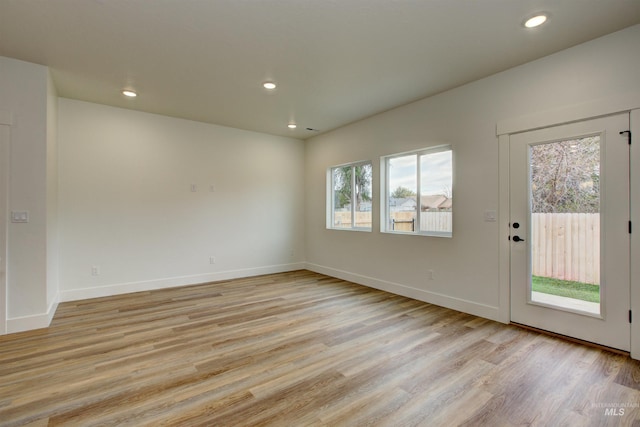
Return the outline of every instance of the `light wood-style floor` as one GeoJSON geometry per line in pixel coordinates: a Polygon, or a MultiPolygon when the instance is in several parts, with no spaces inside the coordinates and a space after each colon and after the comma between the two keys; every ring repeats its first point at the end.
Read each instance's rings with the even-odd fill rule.
{"type": "Polygon", "coordinates": [[[53,425],[308,426],[414,426],[506,426],[517,425],[568,426],[640,425],[640,365],[628,357],[546,336],[306,271],[281,274],[60,304],[51,328],[0,337],[0,425],[53,425]]]}

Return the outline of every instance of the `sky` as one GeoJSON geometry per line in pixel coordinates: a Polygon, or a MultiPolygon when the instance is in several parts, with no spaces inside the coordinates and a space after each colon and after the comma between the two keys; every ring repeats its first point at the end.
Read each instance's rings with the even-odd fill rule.
{"type": "MultiPolygon", "coordinates": [[[[426,154],[421,156],[421,176],[422,180],[421,195],[451,194],[452,188],[452,150],[447,150],[438,152],[426,154]]],[[[400,157],[390,159],[389,164],[389,191],[393,192],[397,187],[401,186],[417,192],[416,173],[416,166],[417,158],[415,154],[406,156],[400,157]]]]}

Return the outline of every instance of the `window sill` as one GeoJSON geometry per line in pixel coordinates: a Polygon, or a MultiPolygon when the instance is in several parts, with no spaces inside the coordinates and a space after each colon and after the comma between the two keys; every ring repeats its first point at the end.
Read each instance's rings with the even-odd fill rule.
{"type": "Polygon", "coordinates": [[[448,238],[453,238],[453,234],[445,232],[411,232],[395,231],[387,230],[381,230],[381,233],[386,234],[398,235],[415,236],[429,237],[448,238]]]}
{"type": "Polygon", "coordinates": [[[368,232],[368,233],[372,232],[372,229],[360,228],[338,228],[328,227],[325,229],[335,231],[347,231],[364,232],[368,232]]]}

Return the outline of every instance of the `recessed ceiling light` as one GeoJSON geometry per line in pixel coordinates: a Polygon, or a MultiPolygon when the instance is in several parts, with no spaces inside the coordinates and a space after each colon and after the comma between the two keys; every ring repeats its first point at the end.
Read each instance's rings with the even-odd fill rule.
{"type": "Polygon", "coordinates": [[[524,22],[524,26],[527,28],[534,28],[539,26],[546,22],[548,18],[548,14],[538,14],[528,19],[524,22]]]}
{"type": "Polygon", "coordinates": [[[288,124],[288,128],[290,129],[294,129],[297,128],[297,125],[293,123],[289,123],[291,124],[288,124]]]}
{"type": "Polygon", "coordinates": [[[265,82],[264,84],[263,82],[263,87],[268,90],[274,90],[276,88],[276,84],[272,82],[265,82]]]}
{"type": "Polygon", "coordinates": [[[126,96],[129,97],[133,98],[137,96],[137,93],[131,90],[125,90],[127,89],[123,90],[122,89],[121,93],[126,96]]]}

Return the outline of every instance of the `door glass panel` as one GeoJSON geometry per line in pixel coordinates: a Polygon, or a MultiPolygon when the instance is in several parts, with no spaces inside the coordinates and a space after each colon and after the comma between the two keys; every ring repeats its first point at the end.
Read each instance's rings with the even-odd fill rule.
{"type": "Polygon", "coordinates": [[[530,146],[530,182],[531,274],[530,301],[571,310],[600,314],[600,154],[600,135],[530,146]]]}

